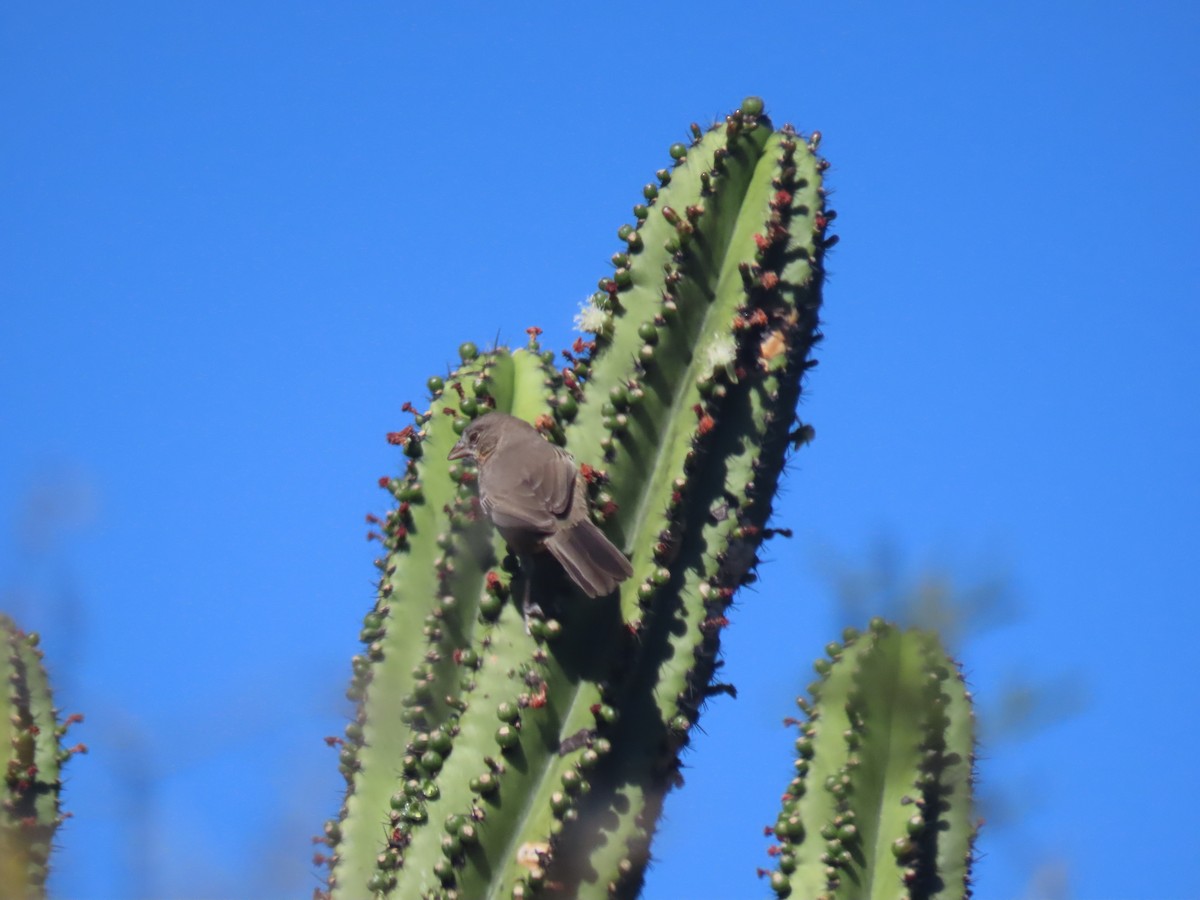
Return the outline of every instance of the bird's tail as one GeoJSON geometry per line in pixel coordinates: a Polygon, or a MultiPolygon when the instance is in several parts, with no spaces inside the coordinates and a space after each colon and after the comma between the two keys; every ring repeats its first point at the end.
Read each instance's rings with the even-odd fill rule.
{"type": "Polygon", "coordinates": [[[560,529],[546,539],[545,545],[571,578],[591,598],[608,595],[625,579],[632,575],[632,568],[628,560],[606,537],[594,523],[585,519],[568,527],[560,529]]]}

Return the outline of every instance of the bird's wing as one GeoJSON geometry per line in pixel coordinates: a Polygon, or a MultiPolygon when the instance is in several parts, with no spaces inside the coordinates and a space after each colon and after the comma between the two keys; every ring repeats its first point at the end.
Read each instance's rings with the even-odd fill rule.
{"type": "Polygon", "coordinates": [[[502,468],[482,486],[484,510],[498,527],[527,529],[545,533],[553,532],[558,522],[569,514],[573,498],[577,471],[570,456],[556,447],[551,454],[533,453],[526,455],[512,455],[501,461],[502,468]]]}

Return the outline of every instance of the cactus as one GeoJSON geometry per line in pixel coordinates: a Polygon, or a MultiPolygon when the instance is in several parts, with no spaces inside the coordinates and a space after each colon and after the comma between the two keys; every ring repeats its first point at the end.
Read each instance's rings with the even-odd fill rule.
{"type": "Polygon", "coordinates": [[[52,701],[37,634],[21,632],[9,617],[0,615],[0,681],[7,693],[7,714],[0,717],[0,728],[4,729],[0,745],[8,748],[3,787],[4,797],[0,813],[0,896],[18,898],[44,897],[53,836],[64,817],[60,810],[61,766],[75,753],[87,751],[82,744],[64,750],[61,740],[69,726],[82,718],[73,715],[60,725],[52,701]]]}
{"type": "Polygon", "coordinates": [[[428,408],[403,405],[413,423],[388,437],[409,457],[403,473],[380,480],[397,504],[372,533],[384,547],[376,603],[365,617],[348,696],[359,706],[339,745],[347,792],[339,816],[325,824],[329,897],[427,897],[634,896],[640,887],[656,822],[705,697],[731,688],[713,682],[724,615],[738,586],[753,580],[777,482],[788,451],[810,439],[813,430],[795,420],[795,408],[816,341],[827,224],[817,135],[805,141],[789,126],[774,131],[757,97],[750,99],[708,131],[693,124],[691,143],[671,146],[672,167],[660,170],[618,235],[623,245],[576,319],[581,332],[560,370],[532,327],[524,349],[460,347],[461,365],[447,376],[430,378],[428,408]],[[587,600],[548,559],[516,561],[480,512],[473,468],[444,458],[471,419],[494,409],[522,417],[574,455],[586,480],[593,517],[630,559],[635,574],[610,598],[587,600]]]}
{"type": "Polygon", "coordinates": [[[864,636],[847,628],[844,645],[832,644],[814,666],[822,678],[808,689],[814,702],[798,701],[807,715],[796,743],[796,776],[785,791],[783,808],[775,825],[777,868],[771,875],[772,886],[780,897],[825,898],[962,898],[970,895],[968,875],[975,832],[971,800],[974,753],[974,724],[969,695],[958,670],[931,631],[902,631],[876,618],[864,636]]]}

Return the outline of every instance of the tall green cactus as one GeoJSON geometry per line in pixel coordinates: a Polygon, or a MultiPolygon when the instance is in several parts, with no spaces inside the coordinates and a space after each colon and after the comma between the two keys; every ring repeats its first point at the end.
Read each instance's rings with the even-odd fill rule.
{"type": "Polygon", "coordinates": [[[808,716],[796,741],[796,778],[789,784],[774,832],[781,843],[775,850],[779,864],[770,879],[778,896],[836,900],[840,898],[961,898],[969,896],[969,866],[975,834],[971,795],[974,754],[974,723],[969,694],[957,669],[931,632],[899,630],[876,618],[865,636],[847,628],[844,645],[828,645],[829,659],[819,659],[815,666],[822,678],[808,689],[814,702],[798,701],[808,716]]]}
{"type": "Polygon", "coordinates": [[[384,550],[377,601],[365,618],[349,696],[359,704],[340,751],[347,792],[339,817],[326,824],[331,897],[635,896],[641,884],[655,823],[705,696],[725,688],[712,683],[724,614],[738,586],[752,580],[784,456],[812,434],[795,420],[795,407],[818,329],[823,252],[830,243],[816,142],[771,126],[757,97],[748,99],[722,123],[669,150],[674,163],[645,188],[608,273],[576,318],[582,332],[559,371],[531,328],[528,348],[483,352],[464,344],[461,366],[446,378],[430,378],[430,406],[390,438],[409,458],[404,473],[381,481],[399,504],[378,525],[384,550]],[[444,458],[470,419],[494,409],[520,416],[574,454],[588,483],[593,516],[632,561],[634,575],[610,598],[588,600],[546,559],[521,569],[480,513],[472,468],[444,458]],[[531,598],[546,618],[525,621],[518,598],[531,598]]]}
{"type": "Polygon", "coordinates": [[[24,633],[6,615],[0,615],[0,685],[5,689],[5,709],[0,718],[0,747],[7,748],[0,811],[0,897],[29,898],[44,896],[53,836],[64,817],[60,810],[61,767],[72,754],[87,750],[82,744],[63,749],[61,740],[69,725],[81,719],[75,715],[60,724],[52,702],[48,678],[42,664],[37,635],[24,633]]]}

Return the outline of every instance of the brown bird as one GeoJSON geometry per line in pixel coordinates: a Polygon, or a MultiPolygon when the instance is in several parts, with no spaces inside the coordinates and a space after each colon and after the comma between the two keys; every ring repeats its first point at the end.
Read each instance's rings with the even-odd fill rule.
{"type": "Polygon", "coordinates": [[[545,440],[531,424],[505,413],[490,412],[470,422],[448,455],[448,459],[473,459],[477,465],[480,502],[483,510],[518,554],[544,546],[553,555],[578,587],[591,598],[607,595],[632,574],[632,567],[626,558],[589,518],[585,482],[570,454],[545,440]]]}

